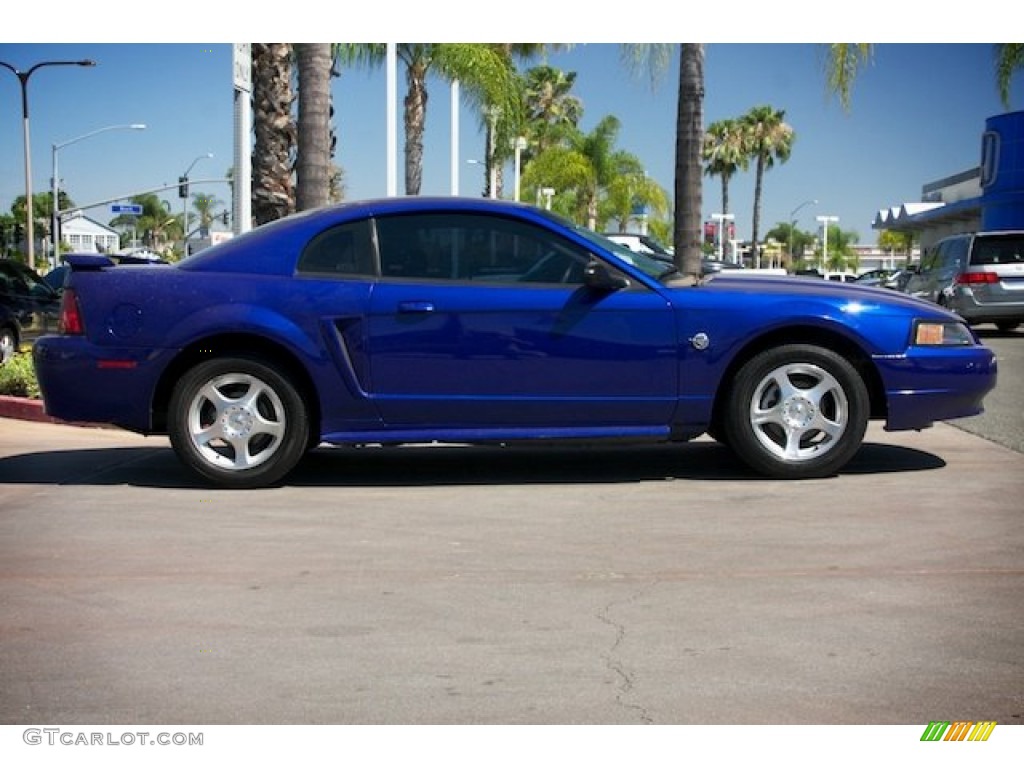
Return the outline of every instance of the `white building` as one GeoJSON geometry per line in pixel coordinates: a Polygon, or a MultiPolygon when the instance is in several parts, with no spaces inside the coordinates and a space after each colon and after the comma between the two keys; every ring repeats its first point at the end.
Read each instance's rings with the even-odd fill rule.
{"type": "Polygon", "coordinates": [[[79,212],[64,218],[61,227],[61,241],[74,252],[89,252],[112,253],[117,252],[120,248],[120,236],[117,231],[85,216],[79,212]]]}

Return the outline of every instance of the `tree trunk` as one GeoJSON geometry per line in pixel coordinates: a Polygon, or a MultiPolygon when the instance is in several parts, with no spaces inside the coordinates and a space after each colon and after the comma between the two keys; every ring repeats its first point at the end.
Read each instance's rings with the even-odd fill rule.
{"type": "Polygon", "coordinates": [[[329,203],[331,162],[330,95],[332,58],[330,43],[313,44],[295,44],[299,78],[298,147],[296,162],[296,206],[299,211],[325,206],[329,203]]]}
{"type": "Polygon", "coordinates": [[[422,180],[423,139],[428,96],[426,86],[426,66],[419,62],[414,62],[407,67],[407,94],[405,100],[405,187],[407,195],[419,195],[422,180]]]}
{"type": "Polygon", "coordinates": [[[760,247],[758,242],[761,210],[761,203],[765,162],[762,156],[759,156],[757,160],[755,180],[755,189],[753,205],[753,212],[751,250],[752,265],[759,268],[760,266],[760,247]]]}
{"type": "Polygon", "coordinates": [[[292,45],[285,43],[253,43],[252,51],[254,146],[253,145],[252,210],[255,223],[259,225],[281,218],[295,211],[292,152],[296,142],[296,128],[292,113],[294,94],[292,86],[292,45]]]}
{"type": "Polygon", "coordinates": [[[680,44],[680,73],[677,112],[675,185],[675,217],[674,232],[675,262],[680,271],[688,275],[699,276],[701,272],[701,235],[702,175],[701,152],[703,137],[704,58],[703,44],[680,44]]]}

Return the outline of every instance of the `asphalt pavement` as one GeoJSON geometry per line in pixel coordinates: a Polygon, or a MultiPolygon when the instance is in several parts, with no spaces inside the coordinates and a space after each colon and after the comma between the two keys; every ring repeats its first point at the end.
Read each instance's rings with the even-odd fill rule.
{"type": "Polygon", "coordinates": [[[1024,454],[943,423],[920,433],[885,433],[873,424],[864,447],[842,474],[822,480],[781,482],[750,476],[722,447],[705,439],[679,447],[576,449],[418,448],[318,450],[281,487],[255,491],[209,490],[186,473],[163,438],[142,438],[125,432],[0,418],[0,723],[669,724],[926,724],[936,719],[1024,723],[1024,454]]]}

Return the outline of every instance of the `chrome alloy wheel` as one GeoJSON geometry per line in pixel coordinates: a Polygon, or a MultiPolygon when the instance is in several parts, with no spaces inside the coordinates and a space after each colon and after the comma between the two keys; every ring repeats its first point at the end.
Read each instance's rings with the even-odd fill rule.
{"type": "Polygon", "coordinates": [[[813,364],[794,362],[777,367],[766,374],[756,385],[749,406],[749,420],[754,436],[767,452],[785,462],[800,462],[818,458],[832,450],[840,441],[849,424],[850,409],[846,393],[837,379],[823,368],[813,364]]]}
{"type": "Polygon", "coordinates": [[[188,404],[187,421],[189,439],[202,459],[217,468],[238,471],[256,467],[273,458],[280,448],[287,431],[287,414],[281,399],[273,388],[256,376],[246,373],[227,373],[213,378],[197,391],[188,404]]]}
{"type": "Polygon", "coordinates": [[[13,332],[7,329],[0,329],[0,365],[10,361],[18,353],[16,337],[13,332]]]}

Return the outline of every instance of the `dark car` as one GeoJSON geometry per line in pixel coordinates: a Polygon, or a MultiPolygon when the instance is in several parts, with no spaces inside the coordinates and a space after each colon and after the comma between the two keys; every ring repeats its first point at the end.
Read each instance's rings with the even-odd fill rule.
{"type": "Polygon", "coordinates": [[[21,345],[34,342],[39,336],[56,330],[60,304],[59,295],[45,283],[36,272],[19,262],[3,259],[0,262],[0,364],[6,363],[20,349],[21,345]]]}
{"type": "Polygon", "coordinates": [[[708,431],[757,472],[780,478],[820,477],[838,472],[860,447],[869,419],[883,420],[889,430],[922,429],[937,420],[977,414],[997,375],[994,357],[958,317],[934,305],[888,291],[786,277],[746,277],[737,269],[698,280],[682,276],[669,264],[612,246],[607,239],[536,207],[484,199],[410,197],[353,203],[301,213],[261,227],[169,267],[121,266],[104,257],[68,256],[73,271],[63,294],[62,334],[41,338],[33,350],[48,413],[61,419],[113,423],[141,433],[167,433],[182,462],[207,480],[226,487],[253,487],[280,481],[314,446],[434,442],[493,443],[575,440],[685,441],[708,431]]]}

